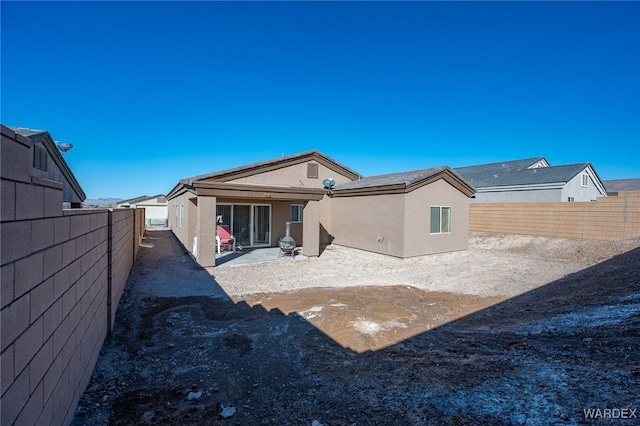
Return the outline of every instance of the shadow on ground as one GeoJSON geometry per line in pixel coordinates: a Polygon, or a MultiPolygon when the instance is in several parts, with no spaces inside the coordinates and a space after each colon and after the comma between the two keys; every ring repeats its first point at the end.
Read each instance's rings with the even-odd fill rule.
{"type": "MultiPolygon", "coordinates": [[[[113,335],[107,339],[91,382],[77,409],[74,425],[184,424],[301,425],[426,425],[575,424],[591,423],[583,410],[608,408],[637,409],[640,377],[640,249],[636,249],[522,295],[376,351],[358,353],[344,347],[297,315],[231,301],[207,272],[197,267],[168,231],[147,232],[149,247],[141,248],[118,311],[113,335]]],[[[431,303],[424,298],[415,298],[416,303],[431,303]]]]}

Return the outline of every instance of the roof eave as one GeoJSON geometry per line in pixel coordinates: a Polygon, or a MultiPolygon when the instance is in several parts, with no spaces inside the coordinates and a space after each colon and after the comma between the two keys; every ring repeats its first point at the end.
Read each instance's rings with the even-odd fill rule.
{"type": "Polygon", "coordinates": [[[210,196],[236,198],[266,199],[279,200],[292,200],[292,199],[309,201],[314,200],[318,201],[324,197],[327,192],[325,189],[301,187],[292,187],[246,184],[237,184],[221,182],[195,182],[193,188],[198,196],[210,196]]]}
{"type": "Polygon", "coordinates": [[[65,177],[71,188],[76,194],[80,200],[81,203],[86,200],[86,195],[66,161],[60,153],[56,145],[49,132],[45,131],[42,133],[34,135],[32,139],[43,138],[43,144],[58,167],[65,177]]]}
{"type": "Polygon", "coordinates": [[[350,169],[316,150],[306,151],[301,153],[234,168],[197,176],[186,178],[180,182],[191,184],[201,181],[227,181],[255,175],[261,173],[282,168],[291,165],[302,163],[311,160],[315,161],[339,172],[349,178],[355,180],[362,177],[360,174],[350,169]]]}
{"type": "Polygon", "coordinates": [[[394,184],[348,189],[350,188],[334,190],[334,197],[375,195],[407,193],[439,180],[442,179],[460,191],[468,197],[470,197],[476,192],[475,188],[471,185],[458,174],[447,167],[431,175],[412,182],[405,182],[394,184]]]}

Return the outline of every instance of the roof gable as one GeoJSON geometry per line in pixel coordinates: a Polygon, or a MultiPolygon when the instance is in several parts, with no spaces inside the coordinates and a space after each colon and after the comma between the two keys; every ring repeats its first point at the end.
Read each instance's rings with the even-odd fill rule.
{"type": "Polygon", "coordinates": [[[60,152],[55,142],[48,131],[25,128],[8,126],[12,130],[36,143],[41,143],[49,153],[49,156],[54,162],[64,177],[69,187],[76,195],[81,203],[86,199],[86,195],[81,187],[72,171],[60,152]]]}
{"type": "Polygon", "coordinates": [[[261,162],[251,164],[187,178],[180,181],[182,184],[192,185],[196,182],[208,181],[211,182],[226,182],[244,178],[302,163],[310,161],[314,161],[325,166],[330,169],[351,179],[359,179],[361,175],[316,150],[312,150],[261,162]]]}
{"type": "Polygon", "coordinates": [[[447,166],[441,166],[430,168],[368,177],[341,185],[334,189],[334,195],[338,196],[355,195],[370,195],[384,193],[404,193],[409,192],[440,179],[443,179],[468,196],[475,194],[475,188],[457,173],[447,166]]]}

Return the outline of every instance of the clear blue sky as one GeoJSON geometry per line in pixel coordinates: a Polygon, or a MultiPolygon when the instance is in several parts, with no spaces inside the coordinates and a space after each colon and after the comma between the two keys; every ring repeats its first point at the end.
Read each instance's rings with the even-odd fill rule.
{"type": "Polygon", "coordinates": [[[65,157],[89,198],[112,197],[126,198],[167,192],[182,178],[316,148],[360,173],[370,175],[445,165],[454,167],[544,155],[552,165],[592,162],[602,179],[640,178],[640,2],[406,2],[313,2],[1,2],[1,123],[50,131],[54,139],[76,145],[65,157]]]}

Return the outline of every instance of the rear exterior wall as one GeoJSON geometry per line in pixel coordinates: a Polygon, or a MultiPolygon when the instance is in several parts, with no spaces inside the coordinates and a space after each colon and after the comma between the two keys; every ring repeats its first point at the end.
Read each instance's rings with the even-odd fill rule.
{"type": "Polygon", "coordinates": [[[334,197],[331,201],[331,227],[330,232],[334,239],[333,243],[345,246],[398,257],[404,257],[404,248],[405,240],[404,226],[405,216],[404,212],[405,194],[387,194],[383,195],[374,195],[339,197],[334,197]]]}
{"type": "Polygon", "coordinates": [[[405,246],[404,257],[409,257],[468,249],[469,223],[469,198],[442,179],[406,194],[405,203],[405,246]],[[430,208],[432,207],[451,207],[451,233],[430,234],[430,208]]]}

